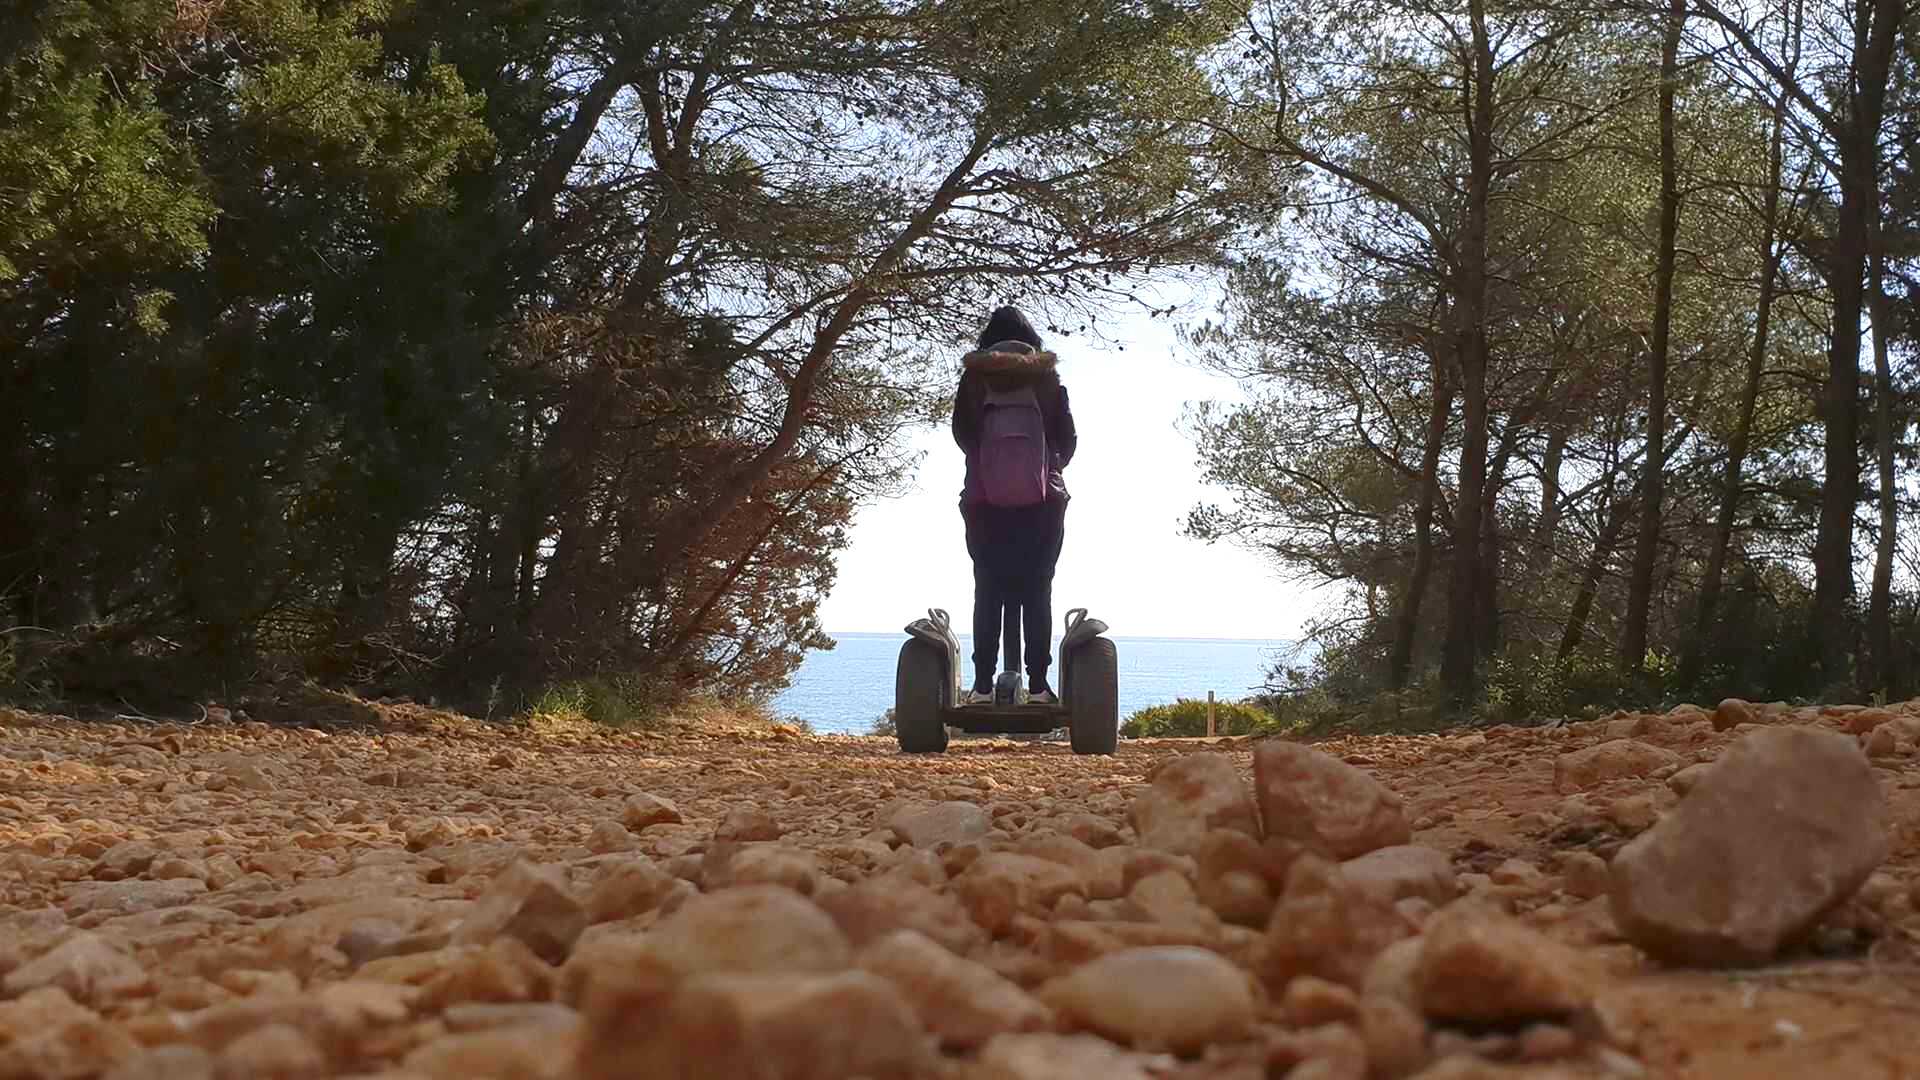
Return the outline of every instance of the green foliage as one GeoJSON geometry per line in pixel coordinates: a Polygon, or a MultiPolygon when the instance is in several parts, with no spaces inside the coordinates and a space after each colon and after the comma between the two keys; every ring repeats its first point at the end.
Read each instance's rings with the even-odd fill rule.
{"type": "MultiPolygon", "coordinates": [[[[1204,700],[1181,698],[1172,703],[1153,706],[1135,711],[1120,726],[1120,735],[1130,738],[1183,737],[1205,736],[1207,732],[1208,703],[1204,700]]],[[[1238,701],[1221,701],[1214,704],[1216,733],[1222,735],[1245,735],[1272,728],[1274,717],[1253,705],[1238,701]]]]}
{"type": "Polygon", "coordinates": [[[1565,716],[1582,716],[1595,707],[1628,707],[1652,704],[1661,697],[1672,674],[1672,663],[1661,657],[1663,676],[1645,681],[1622,675],[1610,658],[1581,652],[1560,662],[1551,657],[1501,655],[1488,668],[1481,714],[1491,722],[1519,722],[1565,716]],[[1641,697],[1649,689],[1655,691],[1651,697],[1641,697]]]}
{"type": "Polygon", "coordinates": [[[529,702],[619,725],[694,691],[763,701],[824,638],[816,617],[856,507],[910,478],[909,425],[943,418],[950,352],[993,303],[1030,281],[1034,314],[1063,327],[1160,266],[1210,258],[1225,221],[1200,146],[1205,54],[1231,28],[1230,4],[972,1],[904,7],[849,0],[738,5],[669,0],[641,11],[494,0],[448,7],[373,0],[57,0],[0,14],[0,582],[8,620],[50,627],[49,644],[22,645],[16,666],[76,690],[117,671],[168,669],[188,688],[290,673],[382,693],[426,693],[493,716],[529,702]]]}
{"type": "Polygon", "coordinates": [[[596,725],[620,729],[644,726],[657,721],[667,703],[659,698],[658,687],[615,676],[594,676],[549,686],[533,697],[525,711],[533,717],[584,720],[596,725]]]}
{"type": "Polygon", "coordinates": [[[869,727],[867,734],[874,736],[892,738],[897,736],[897,731],[894,710],[890,707],[875,719],[869,727]]]}

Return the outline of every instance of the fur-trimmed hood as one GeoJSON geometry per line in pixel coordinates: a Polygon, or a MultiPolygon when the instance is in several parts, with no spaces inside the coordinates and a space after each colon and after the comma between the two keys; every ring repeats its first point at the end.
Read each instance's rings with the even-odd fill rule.
{"type": "Polygon", "coordinates": [[[968,353],[961,359],[965,370],[986,373],[1014,373],[1033,374],[1055,371],[1058,357],[1052,351],[1037,349],[1022,341],[1002,341],[986,348],[968,353]]]}

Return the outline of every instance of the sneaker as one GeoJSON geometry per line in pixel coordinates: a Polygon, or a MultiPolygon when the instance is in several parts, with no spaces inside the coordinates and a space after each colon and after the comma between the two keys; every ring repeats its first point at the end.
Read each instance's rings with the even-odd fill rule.
{"type": "Polygon", "coordinates": [[[1059,699],[1055,693],[1049,689],[1043,688],[1030,694],[1028,698],[1030,703],[1037,704],[1051,705],[1059,703],[1059,699]]]}
{"type": "Polygon", "coordinates": [[[991,691],[969,690],[960,698],[960,704],[967,705],[991,704],[995,700],[991,691]]]}

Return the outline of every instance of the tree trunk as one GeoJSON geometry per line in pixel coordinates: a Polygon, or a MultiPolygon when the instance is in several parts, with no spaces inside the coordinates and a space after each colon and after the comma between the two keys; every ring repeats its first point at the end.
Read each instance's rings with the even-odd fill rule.
{"type": "Polygon", "coordinates": [[[1889,367],[1888,344],[1892,305],[1884,290],[1884,258],[1876,242],[1870,278],[1871,327],[1875,374],[1875,434],[1878,466],[1879,526],[1867,621],[1870,673],[1867,689],[1883,690],[1890,699],[1896,682],[1890,615],[1890,585],[1895,546],[1897,515],[1895,476],[1895,444],[1891,402],[1894,391],[1889,367]]]}
{"type": "Polygon", "coordinates": [[[1419,615],[1433,564],[1432,521],[1439,491],[1438,468],[1455,390],[1444,361],[1437,358],[1433,364],[1431,401],[1420,475],[1421,487],[1414,519],[1415,548],[1413,565],[1399,611],[1395,615],[1394,637],[1389,660],[1391,686],[1396,690],[1404,690],[1408,678],[1419,615]]]}
{"type": "Polygon", "coordinates": [[[1556,654],[1556,662],[1564,663],[1578,647],[1584,635],[1586,623],[1596,596],[1599,582],[1629,515],[1630,500],[1623,500],[1610,506],[1583,573],[1580,586],[1571,607],[1556,654]]]}
{"type": "Polygon", "coordinates": [[[1501,563],[1500,555],[1497,507],[1498,496],[1504,485],[1506,471],[1517,442],[1520,429],[1518,422],[1510,422],[1503,433],[1499,448],[1495,453],[1484,484],[1477,586],[1476,647],[1481,658],[1489,658],[1497,651],[1499,638],[1498,589],[1501,563]]]}
{"type": "Polygon", "coordinates": [[[1488,440],[1486,289],[1488,206],[1492,176],[1493,64],[1484,0],[1469,0],[1473,55],[1466,59],[1469,101],[1463,102],[1469,134],[1469,163],[1466,223],[1457,250],[1457,354],[1463,398],[1463,431],[1453,538],[1454,558],[1446,636],[1443,646],[1442,680],[1450,700],[1461,707],[1470,703],[1477,692],[1476,619],[1479,595],[1478,539],[1480,535],[1488,440]]]}
{"type": "Polygon", "coordinates": [[[1542,580],[1551,571],[1559,523],[1562,512],[1560,476],[1568,434],[1564,428],[1557,428],[1549,433],[1548,442],[1542,461],[1540,508],[1532,539],[1533,550],[1530,557],[1528,569],[1533,579],[1542,580]]]}
{"type": "Polygon", "coordinates": [[[1754,337],[1749,354],[1736,426],[1729,439],[1718,508],[1698,604],[1693,632],[1686,644],[1678,674],[1681,686],[1693,686],[1700,676],[1705,646],[1712,636],[1734,523],[1740,506],[1744,461],[1749,447],[1769,341],[1771,310],[1784,249],[1778,243],[1786,98],[1784,91],[1776,97],[1770,152],[1771,181],[1766,189],[1762,241],[1763,271],[1759,286],[1754,337]]]}
{"type": "Polygon", "coordinates": [[[1661,215],[1649,367],[1649,397],[1645,470],[1641,485],[1641,520],[1635,548],[1625,620],[1619,645],[1618,666],[1623,673],[1642,670],[1647,648],[1652,589],[1663,510],[1667,379],[1679,201],[1674,123],[1678,48],[1685,21],[1685,0],[1671,0],[1662,50],[1659,119],[1661,187],[1661,215]]]}
{"type": "Polygon", "coordinates": [[[1904,0],[1859,0],[1856,8],[1852,93],[1844,118],[1834,124],[1840,168],[1841,202],[1828,260],[1828,284],[1833,296],[1827,383],[1824,397],[1825,457],[1821,513],[1814,555],[1816,583],[1810,649],[1818,657],[1823,678],[1829,685],[1847,679],[1853,634],[1846,605],[1853,592],[1853,521],[1858,492],[1857,401],[1864,283],[1872,220],[1879,203],[1879,135],[1892,57],[1904,0]]]}

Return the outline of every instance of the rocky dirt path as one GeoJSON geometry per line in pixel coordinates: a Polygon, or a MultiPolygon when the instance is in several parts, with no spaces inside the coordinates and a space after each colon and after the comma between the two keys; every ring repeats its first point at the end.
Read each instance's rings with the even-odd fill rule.
{"type": "Polygon", "coordinates": [[[961,741],[945,756],[905,758],[883,740],[773,732],[509,732],[412,711],[374,734],[240,723],[98,725],[0,710],[0,1078],[661,1077],[1231,1078],[1512,1077],[1919,1077],[1920,701],[1887,710],[1792,710],[1736,703],[1545,729],[1498,729],[1445,736],[1127,744],[1112,758],[1076,758],[1057,745],[961,741]]]}

